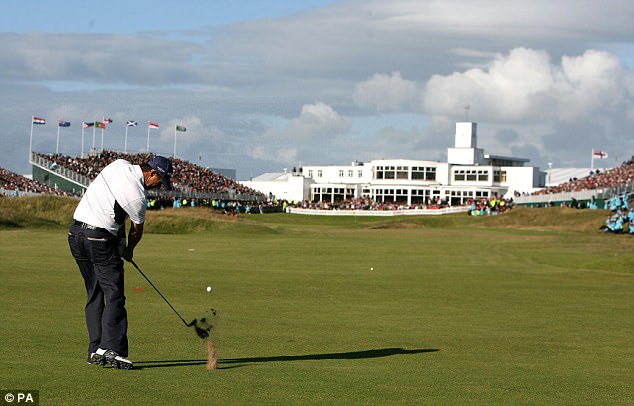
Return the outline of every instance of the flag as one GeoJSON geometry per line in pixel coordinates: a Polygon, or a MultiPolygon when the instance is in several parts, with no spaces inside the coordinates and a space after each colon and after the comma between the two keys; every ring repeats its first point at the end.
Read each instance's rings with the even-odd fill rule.
{"type": "Polygon", "coordinates": [[[126,126],[129,127],[135,127],[137,126],[137,122],[136,121],[128,120],[126,126]]]}
{"type": "Polygon", "coordinates": [[[102,122],[100,122],[96,121],[95,123],[94,121],[94,126],[97,128],[105,129],[106,127],[106,125],[102,122]]]}
{"type": "Polygon", "coordinates": [[[593,159],[604,159],[608,158],[608,153],[603,151],[597,150],[593,150],[593,159]]]}
{"type": "Polygon", "coordinates": [[[114,121],[110,118],[105,116],[103,118],[103,122],[106,123],[111,123],[114,121]]]}
{"type": "Polygon", "coordinates": [[[148,123],[149,128],[159,128],[159,125],[155,123],[151,122],[148,123]]]}
{"type": "Polygon", "coordinates": [[[176,127],[176,131],[182,132],[186,132],[186,127],[177,125],[176,127]]]}
{"type": "Polygon", "coordinates": [[[58,126],[61,127],[70,127],[71,125],[71,123],[67,121],[61,120],[59,120],[58,126]]]}
{"type": "Polygon", "coordinates": [[[46,119],[33,116],[32,119],[32,123],[35,124],[42,125],[46,124],[46,119]]]}
{"type": "Polygon", "coordinates": [[[83,122],[82,127],[83,128],[88,128],[93,127],[95,123],[93,122],[83,122]]]}

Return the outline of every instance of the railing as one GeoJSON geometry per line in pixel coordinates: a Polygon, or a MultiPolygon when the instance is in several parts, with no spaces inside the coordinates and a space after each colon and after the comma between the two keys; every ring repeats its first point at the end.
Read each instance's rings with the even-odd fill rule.
{"type": "Polygon", "coordinates": [[[58,176],[63,179],[73,183],[83,188],[87,188],[90,184],[91,180],[87,177],[64,167],[55,164],[55,162],[45,158],[32,152],[31,157],[31,164],[35,165],[58,176]]]}
{"type": "Polygon", "coordinates": [[[569,201],[573,198],[579,201],[584,200],[590,200],[593,198],[603,198],[605,193],[605,189],[597,189],[593,190],[586,190],[570,192],[564,192],[538,195],[520,196],[513,198],[513,202],[517,204],[534,204],[561,201],[569,201]]]}
{"type": "Polygon", "coordinates": [[[349,209],[345,210],[334,210],[308,209],[291,207],[287,208],[287,212],[293,214],[332,216],[390,216],[413,215],[440,215],[456,213],[463,213],[470,210],[469,206],[456,206],[438,209],[409,209],[387,210],[353,210],[349,209]]]}
{"type": "Polygon", "coordinates": [[[226,192],[217,193],[211,192],[207,192],[193,191],[185,189],[169,191],[165,190],[157,191],[153,190],[151,191],[147,191],[147,195],[151,197],[172,198],[185,198],[192,199],[190,198],[213,200],[236,201],[256,201],[261,202],[267,199],[263,196],[248,194],[237,193],[233,190],[226,192]]]}
{"type": "Polygon", "coordinates": [[[609,189],[609,196],[606,197],[612,197],[617,195],[621,195],[625,193],[632,194],[634,194],[634,180],[631,181],[624,185],[619,185],[615,187],[609,189]]]}
{"type": "Polygon", "coordinates": [[[631,181],[626,184],[605,188],[576,191],[547,194],[514,197],[513,200],[515,204],[546,204],[550,202],[554,202],[571,201],[573,197],[576,201],[586,201],[594,199],[607,199],[624,193],[633,194],[634,192],[634,181],[631,181]]]}
{"type": "Polygon", "coordinates": [[[23,191],[16,189],[11,190],[11,189],[0,188],[0,195],[8,197],[14,197],[33,196],[37,196],[41,194],[38,194],[40,193],[23,191]]]}

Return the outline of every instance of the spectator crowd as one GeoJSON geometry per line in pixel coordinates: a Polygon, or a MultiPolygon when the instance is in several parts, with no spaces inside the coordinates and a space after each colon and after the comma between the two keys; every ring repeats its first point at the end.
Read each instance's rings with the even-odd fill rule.
{"type": "MultiPolygon", "coordinates": [[[[446,200],[436,197],[430,200],[427,204],[421,203],[407,205],[406,203],[392,202],[378,202],[367,196],[349,199],[333,202],[289,201],[282,201],[281,204],[284,212],[287,206],[307,209],[330,210],[344,210],[389,211],[404,210],[427,209],[437,209],[450,207],[446,200]]],[[[471,208],[467,213],[474,216],[485,215],[493,215],[504,212],[512,207],[512,200],[503,199],[496,196],[490,198],[470,199],[468,204],[471,208]]]]}
{"type": "MultiPolygon", "coordinates": [[[[213,171],[177,158],[172,160],[174,171],[172,181],[174,189],[184,191],[210,193],[223,193],[231,190],[240,194],[262,195],[260,193],[239,183],[234,180],[213,171]]],[[[71,157],[58,154],[52,154],[48,155],[40,154],[40,156],[53,162],[57,165],[64,167],[87,177],[92,180],[98,175],[105,166],[118,159],[124,159],[134,164],[140,164],[149,160],[150,154],[143,153],[137,154],[127,154],[110,151],[105,151],[85,158],[71,157]]]]}
{"type": "Polygon", "coordinates": [[[575,178],[569,179],[569,181],[552,187],[545,188],[533,193],[535,195],[553,194],[563,192],[573,192],[577,191],[610,188],[628,184],[634,180],[634,156],[616,168],[603,171],[597,170],[592,172],[587,176],[579,179],[575,178]]]}
{"type": "Polygon", "coordinates": [[[428,204],[419,203],[409,205],[403,202],[378,202],[367,196],[357,197],[334,202],[318,201],[282,201],[284,208],[289,206],[307,209],[332,210],[377,210],[384,211],[399,210],[422,209],[430,208],[435,209],[448,206],[446,201],[436,198],[432,199],[428,204]]]}
{"type": "Polygon", "coordinates": [[[1,188],[15,196],[18,196],[21,192],[28,193],[49,194],[63,196],[70,196],[71,194],[31,179],[25,177],[3,168],[0,168],[0,188],[1,188]]]}
{"type": "Polygon", "coordinates": [[[629,198],[627,192],[622,195],[616,196],[605,202],[606,209],[609,209],[611,214],[605,221],[601,228],[605,232],[611,232],[617,234],[626,232],[631,235],[634,235],[634,210],[630,210],[629,205],[629,198]]]}
{"type": "Polygon", "coordinates": [[[186,198],[176,197],[170,198],[158,196],[150,198],[147,204],[147,210],[162,210],[166,208],[199,207],[208,207],[220,211],[225,215],[229,215],[236,216],[240,214],[244,214],[257,213],[262,214],[265,209],[270,212],[274,202],[248,201],[231,201],[233,200],[186,198]]]}
{"type": "Polygon", "coordinates": [[[468,214],[472,216],[487,216],[496,215],[499,213],[503,213],[512,208],[512,200],[503,199],[496,196],[490,198],[472,199],[470,202],[470,209],[468,214]]]}

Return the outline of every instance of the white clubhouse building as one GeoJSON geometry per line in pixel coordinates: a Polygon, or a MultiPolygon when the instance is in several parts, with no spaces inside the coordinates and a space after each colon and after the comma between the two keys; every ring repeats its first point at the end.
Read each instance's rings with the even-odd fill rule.
{"type": "Polygon", "coordinates": [[[545,174],[536,167],[527,166],[528,159],[485,154],[483,150],[477,147],[477,122],[457,122],[454,147],[448,149],[447,162],[421,160],[389,159],[374,160],[366,162],[354,162],[350,165],[304,166],[289,172],[264,174],[249,181],[241,181],[244,185],[279,199],[291,201],[337,202],[366,196],[378,202],[392,202],[410,206],[431,204],[442,199],[452,205],[466,204],[472,198],[504,197],[509,198],[518,193],[529,193],[545,185],[545,174]]]}

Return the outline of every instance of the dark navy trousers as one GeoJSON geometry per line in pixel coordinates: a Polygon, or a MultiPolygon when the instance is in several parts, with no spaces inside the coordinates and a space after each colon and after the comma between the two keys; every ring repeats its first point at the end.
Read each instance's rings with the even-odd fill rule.
{"type": "Polygon", "coordinates": [[[127,320],[127,313],[125,307],[124,282],[124,270],[123,263],[118,250],[118,238],[104,229],[89,228],[75,221],[71,226],[68,235],[70,250],[78,266],[85,283],[87,298],[85,309],[85,316],[89,337],[88,356],[99,348],[113,350],[123,357],[128,357],[127,320]]]}

